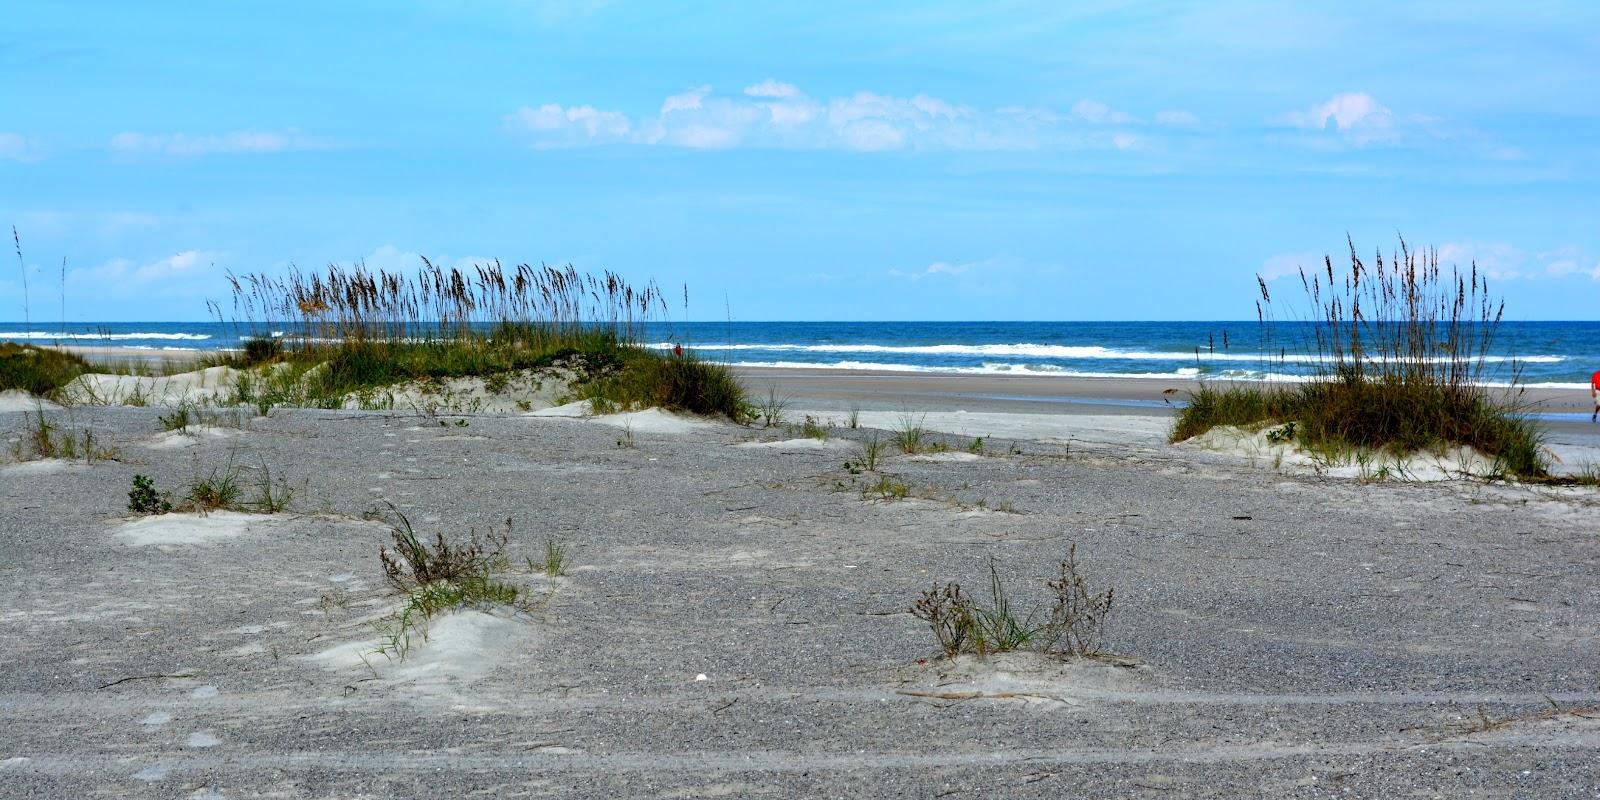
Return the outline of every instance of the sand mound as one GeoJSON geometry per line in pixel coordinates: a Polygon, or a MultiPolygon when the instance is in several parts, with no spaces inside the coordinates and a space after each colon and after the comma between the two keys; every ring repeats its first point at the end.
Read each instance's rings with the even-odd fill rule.
{"type": "Polygon", "coordinates": [[[533,411],[526,414],[526,416],[539,417],[568,418],[585,418],[591,416],[592,410],[590,401],[579,401],[533,411]]]}
{"type": "Polygon", "coordinates": [[[798,438],[774,441],[745,442],[732,445],[732,447],[744,449],[812,450],[826,450],[846,448],[850,446],[850,442],[841,440],[824,440],[813,438],[798,438]]]}
{"type": "Polygon", "coordinates": [[[966,462],[982,460],[984,457],[978,454],[967,452],[941,452],[943,453],[920,454],[907,456],[904,460],[926,462],[966,462]]]}
{"type": "Polygon", "coordinates": [[[238,371],[228,367],[212,367],[206,369],[162,377],[86,373],[67,385],[62,391],[70,403],[106,405],[142,405],[175,406],[184,402],[207,404],[225,404],[231,400],[237,384],[238,371]]]}
{"type": "Polygon", "coordinates": [[[60,410],[61,406],[46,399],[31,394],[21,390],[13,389],[0,392],[0,413],[15,412],[30,412],[42,409],[46,411],[60,410]]]}
{"type": "Polygon", "coordinates": [[[677,434],[687,434],[718,427],[717,423],[704,419],[671,413],[658,408],[651,408],[640,411],[596,416],[589,419],[593,422],[631,430],[636,433],[677,434]]]}
{"type": "Polygon", "coordinates": [[[175,449],[198,445],[208,440],[223,440],[240,436],[245,432],[236,428],[205,426],[190,426],[185,430],[164,432],[153,437],[141,445],[145,447],[158,450],[175,449]]]}
{"type": "Polygon", "coordinates": [[[124,522],[113,532],[116,538],[126,544],[133,546],[206,544],[234,538],[276,523],[272,516],[223,511],[213,511],[206,515],[177,513],[148,516],[124,522]]]}
{"type": "MultiPolygon", "coordinates": [[[[467,376],[422,382],[410,382],[384,388],[374,393],[387,404],[391,402],[393,408],[438,413],[514,413],[548,409],[554,406],[559,398],[569,395],[576,374],[569,369],[557,367],[541,370],[525,370],[492,377],[467,376]]],[[[343,406],[348,409],[358,409],[363,405],[359,394],[346,396],[343,406]]]]}
{"type": "Polygon", "coordinates": [[[450,612],[436,617],[427,624],[425,635],[413,631],[404,658],[379,651],[384,642],[368,641],[345,643],[305,657],[332,669],[376,670],[387,679],[428,683],[466,682],[478,679],[493,669],[512,650],[526,652],[537,636],[529,624],[483,611],[469,609],[450,612]]]}
{"type": "Polygon", "coordinates": [[[1272,426],[1253,431],[1233,426],[1219,426],[1183,442],[1179,446],[1222,454],[1291,474],[1313,474],[1364,480],[1398,480],[1428,482],[1487,476],[1495,473],[1494,460],[1470,447],[1456,447],[1433,452],[1419,452],[1400,456],[1386,449],[1345,453],[1327,457],[1302,450],[1292,442],[1276,442],[1270,437],[1284,426],[1272,426]]]}
{"type": "Polygon", "coordinates": [[[1110,657],[1103,659],[1066,659],[1032,652],[1014,652],[989,655],[983,658],[964,656],[951,660],[935,660],[905,676],[911,685],[898,692],[903,695],[940,700],[996,700],[1055,706],[1074,706],[1105,695],[1132,692],[1148,687],[1150,670],[1135,660],[1110,657]]]}
{"type": "Polygon", "coordinates": [[[84,463],[54,458],[48,458],[15,463],[0,467],[0,474],[11,476],[50,475],[82,468],[84,463]]]}

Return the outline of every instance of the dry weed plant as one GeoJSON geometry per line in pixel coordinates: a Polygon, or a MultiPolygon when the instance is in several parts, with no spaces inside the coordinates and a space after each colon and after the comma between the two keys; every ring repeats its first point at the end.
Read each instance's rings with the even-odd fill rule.
{"type": "Polygon", "coordinates": [[[994,560],[990,560],[990,596],[988,605],[981,604],[954,582],[933,585],[909,608],[912,615],[928,624],[946,657],[953,658],[964,653],[980,656],[1026,649],[1047,654],[1071,657],[1091,657],[1105,653],[1102,646],[1105,625],[1113,606],[1114,589],[1093,593],[1081,573],[1074,543],[1059,567],[1059,577],[1046,583],[1055,601],[1041,622],[1037,610],[1020,616],[1005,589],[994,560]]]}

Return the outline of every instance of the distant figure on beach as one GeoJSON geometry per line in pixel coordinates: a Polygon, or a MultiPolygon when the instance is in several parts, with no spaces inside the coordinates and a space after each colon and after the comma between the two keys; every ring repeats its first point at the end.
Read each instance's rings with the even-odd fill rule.
{"type": "Polygon", "coordinates": [[[1591,421],[1595,422],[1600,415],[1600,371],[1596,371],[1591,378],[1591,393],[1594,404],[1594,411],[1591,416],[1591,421]]]}

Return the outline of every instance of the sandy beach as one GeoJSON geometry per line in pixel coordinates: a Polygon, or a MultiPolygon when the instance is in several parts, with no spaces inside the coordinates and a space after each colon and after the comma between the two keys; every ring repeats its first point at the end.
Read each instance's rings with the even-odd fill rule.
{"type": "MultiPolygon", "coordinates": [[[[652,412],[602,417],[281,409],[186,433],[162,433],[161,408],[77,406],[47,413],[65,429],[94,431],[119,460],[0,465],[0,537],[6,542],[0,756],[8,796],[458,796],[477,792],[553,796],[1384,796],[1404,792],[1552,796],[1592,782],[1600,741],[1594,515],[1600,509],[1592,490],[1527,488],[1474,481],[1376,482],[1285,472],[1230,454],[1167,444],[1160,383],[746,372],[754,395],[771,384],[790,399],[790,422],[812,414],[828,438],[652,412]],[[1034,607],[1071,543],[1093,585],[1116,588],[1103,660],[1066,660],[1026,653],[943,661],[929,628],[907,610],[931,583],[957,580],[982,596],[992,559],[1018,604],[1034,607]],[[511,526],[508,577],[540,599],[532,608],[458,610],[433,621],[400,658],[383,641],[397,602],[377,559],[391,503],[426,537],[511,526]],[[128,489],[135,473],[171,490],[233,462],[249,485],[265,469],[296,488],[284,513],[128,514],[128,489]],[[886,453],[874,474],[848,467],[870,437],[890,435],[913,412],[941,446],[926,454],[886,453]],[[570,547],[570,565],[559,578],[528,570],[548,539],[570,547]],[[903,499],[873,493],[875,475],[904,484],[903,499]]],[[[25,413],[0,414],[8,431],[24,430],[25,413]]]]}

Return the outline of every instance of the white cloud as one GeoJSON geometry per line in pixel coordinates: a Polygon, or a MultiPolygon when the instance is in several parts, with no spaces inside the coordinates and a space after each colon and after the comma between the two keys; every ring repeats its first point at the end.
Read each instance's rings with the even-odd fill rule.
{"type": "Polygon", "coordinates": [[[972,264],[958,264],[954,265],[941,261],[932,263],[924,269],[919,271],[904,271],[897,269],[890,269],[888,273],[892,276],[917,281],[936,276],[945,275],[950,276],[961,275],[969,272],[976,265],[972,264]]]}
{"type": "Polygon", "coordinates": [[[798,97],[802,95],[801,91],[795,85],[777,81],[773,79],[769,79],[747,87],[743,90],[744,94],[753,97],[782,99],[798,97]]]}
{"type": "Polygon", "coordinates": [[[1167,110],[1156,113],[1155,122],[1159,125],[1170,127],[1186,128],[1199,127],[1200,119],[1192,113],[1184,110],[1167,110]]]}
{"type": "Polygon", "coordinates": [[[1083,126],[1132,122],[1131,116],[1096,101],[1080,101],[1071,114],[1013,106],[989,112],[927,94],[899,96],[863,91],[831,98],[813,98],[793,84],[767,79],[731,95],[719,94],[706,85],[666,97],[654,113],[632,118],[621,111],[551,104],[521,108],[506,118],[508,130],[526,137],[535,148],[620,143],[712,149],[740,146],[803,149],[838,149],[867,152],[901,150],[975,150],[1131,148],[1144,142],[1125,131],[1116,136],[1085,134],[1083,126]]]}
{"type": "Polygon", "coordinates": [[[1286,113],[1277,119],[1278,123],[1313,131],[1336,133],[1357,144],[1394,140],[1398,136],[1396,115],[1377,101],[1373,96],[1364,92],[1340,93],[1304,111],[1286,113]]]}
{"type": "Polygon", "coordinates": [[[1279,254],[1269,257],[1256,272],[1260,278],[1270,282],[1281,278],[1299,275],[1304,268],[1308,273],[1314,273],[1324,265],[1324,255],[1308,252],[1279,254]]]}
{"type": "Polygon", "coordinates": [[[618,112],[601,111],[589,105],[565,107],[551,103],[535,108],[523,107],[506,119],[511,127],[540,134],[553,143],[582,139],[591,142],[616,141],[629,135],[632,126],[626,116],[618,112]]]}
{"type": "Polygon", "coordinates": [[[1523,252],[1507,243],[1451,242],[1438,246],[1437,253],[1441,267],[1457,267],[1467,269],[1475,265],[1481,274],[1496,280],[1507,280],[1525,277],[1539,277],[1542,272],[1529,265],[1523,252]]]}
{"type": "Polygon", "coordinates": [[[43,155],[41,143],[36,137],[28,137],[12,132],[0,132],[0,160],[6,160],[29,163],[40,160],[43,155]]]}
{"type": "MultiPolygon", "coordinates": [[[[359,259],[358,263],[363,264],[369,271],[385,271],[393,273],[412,273],[422,267],[423,254],[414,251],[406,250],[392,244],[383,244],[359,259]]],[[[430,256],[428,261],[443,269],[458,269],[465,270],[476,265],[492,264],[495,260],[491,258],[470,256],[460,257],[446,255],[430,256]]]]}
{"type": "Polygon", "coordinates": [[[221,272],[214,267],[218,253],[190,249],[156,261],[142,262],[124,258],[113,259],[97,266],[69,270],[67,276],[69,299],[80,292],[71,291],[77,289],[88,292],[121,294],[130,291],[167,295],[201,293],[215,288],[214,283],[221,279],[221,272]]]}
{"type": "Polygon", "coordinates": [[[662,117],[675,111],[688,111],[701,109],[703,105],[703,100],[711,92],[711,88],[708,84],[680,94],[668,96],[661,106],[660,113],[662,117]]]}
{"type": "Polygon", "coordinates": [[[208,135],[191,135],[182,133],[162,134],[148,134],[136,132],[123,132],[112,136],[108,143],[109,149],[122,154],[161,154],[179,156],[198,156],[218,154],[269,153],[308,149],[318,146],[317,141],[292,132],[237,131],[222,134],[208,135]]]}
{"type": "Polygon", "coordinates": [[[1125,113],[1118,111],[1099,101],[1090,99],[1082,99],[1072,107],[1072,113],[1077,117],[1091,123],[1100,124],[1125,124],[1132,121],[1132,117],[1125,113]]]}

